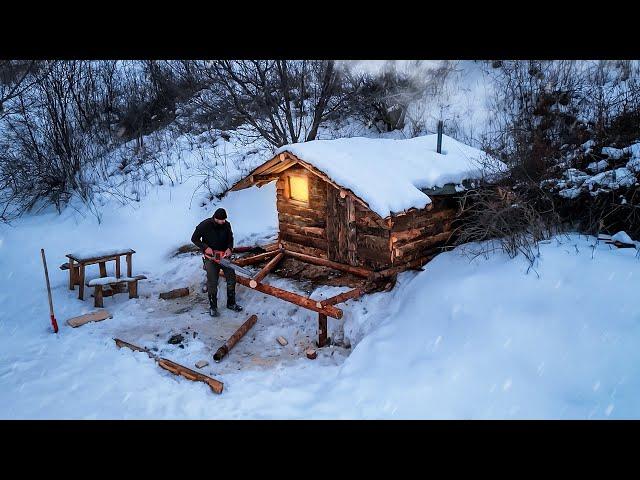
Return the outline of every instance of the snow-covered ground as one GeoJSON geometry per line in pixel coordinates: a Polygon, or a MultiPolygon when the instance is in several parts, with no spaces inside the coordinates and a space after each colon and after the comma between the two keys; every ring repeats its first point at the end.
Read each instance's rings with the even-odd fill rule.
{"type": "MultiPolygon", "coordinates": [[[[159,187],[134,207],[107,209],[100,224],[69,209],[60,216],[52,212],[25,217],[10,227],[0,226],[0,418],[574,418],[640,418],[640,301],[640,262],[634,249],[618,249],[582,235],[563,236],[541,245],[539,262],[528,274],[526,260],[498,255],[471,261],[460,249],[437,256],[422,272],[403,272],[394,290],[345,303],[343,321],[329,319],[330,336],[348,339],[352,348],[332,347],[321,349],[317,360],[306,359],[304,350],[315,338],[316,316],[289,304],[238,286],[238,299],[246,308],[241,314],[226,313],[216,321],[205,315],[205,297],[197,290],[204,277],[198,256],[170,256],[176,247],[188,242],[194,226],[220,205],[227,209],[239,245],[274,237],[277,221],[273,185],[236,192],[205,209],[191,203],[195,180],[173,187],[159,187]],[[72,329],[63,320],[93,310],[93,299],[77,300],[77,290],[69,291],[67,272],[57,269],[68,251],[117,246],[134,248],[134,273],[145,273],[150,279],[140,283],[140,298],[130,301],[125,293],[104,299],[114,318],[72,329]],[[202,370],[225,383],[223,395],[214,395],[206,385],[170,375],[144,354],[117,348],[111,338],[116,337],[155,349],[163,356],[189,366],[204,358],[211,363],[202,370]],[[213,363],[211,355],[228,335],[252,313],[258,313],[259,322],[220,364],[213,363]],[[52,334],[39,248],[46,248],[59,333],[52,334]],[[193,289],[191,296],[170,301],[158,300],[158,292],[188,285],[193,289]],[[182,332],[184,348],[166,343],[170,335],[182,332]],[[290,342],[283,348],[274,341],[281,334],[290,342]]],[[[309,293],[313,299],[336,293],[337,287],[326,287],[309,293]]],[[[274,284],[303,290],[288,280],[274,279],[274,284]]]]}

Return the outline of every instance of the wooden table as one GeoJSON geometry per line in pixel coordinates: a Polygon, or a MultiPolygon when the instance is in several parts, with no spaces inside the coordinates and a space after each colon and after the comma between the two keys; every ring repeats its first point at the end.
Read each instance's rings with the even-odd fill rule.
{"type": "Polygon", "coordinates": [[[120,250],[114,250],[97,253],[81,253],[67,254],[66,257],[69,258],[69,289],[74,290],[75,285],[79,285],[79,293],[78,298],[82,300],[84,296],[85,276],[85,269],[87,265],[98,264],[100,272],[100,277],[107,277],[106,262],[114,260],[116,277],[120,279],[120,257],[125,256],[127,267],[127,277],[132,277],[132,255],[137,252],[131,249],[122,249],[120,250]]]}

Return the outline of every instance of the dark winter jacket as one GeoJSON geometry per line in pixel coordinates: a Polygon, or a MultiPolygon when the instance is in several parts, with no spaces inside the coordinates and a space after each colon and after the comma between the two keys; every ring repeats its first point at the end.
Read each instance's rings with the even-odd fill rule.
{"type": "Polygon", "coordinates": [[[208,218],[201,222],[196,228],[192,236],[191,241],[203,251],[208,247],[212,248],[213,250],[224,251],[227,249],[233,249],[233,235],[230,223],[226,221],[221,225],[216,223],[213,218],[208,218]]]}

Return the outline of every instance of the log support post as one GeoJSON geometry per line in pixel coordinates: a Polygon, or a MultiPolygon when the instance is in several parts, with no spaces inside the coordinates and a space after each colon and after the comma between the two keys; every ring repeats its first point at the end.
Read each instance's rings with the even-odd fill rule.
{"type": "Polygon", "coordinates": [[[99,262],[99,267],[100,277],[106,277],[107,275],[106,266],[106,262],[99,262]]]}
{"type": "Polygon", "coordinates": [[[133,254],[129,253],[127,254],[126,254],[127,274],[128,277],[132,277],[132,255],[133,254]]]}
{"type": "Polygon", "coordinates": [[[138,280],[135,280],[128,282],[129,299],[135,298],[138,298],[138,294],[137,289],[138,280]]]}
{"type": "Polygon", "coordinates": [[[326,346],[328,342],[328,326],[327,315],[320,313],[318,315],[318,340],[317,344],[319,348],[326,346]]]}

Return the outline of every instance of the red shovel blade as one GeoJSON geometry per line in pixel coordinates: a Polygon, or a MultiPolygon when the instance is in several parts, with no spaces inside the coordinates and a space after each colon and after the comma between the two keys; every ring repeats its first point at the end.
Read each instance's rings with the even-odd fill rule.
{"type": "Polygon", "coordinates": [[[51,321],[54,331],[54,333],[58,333],[58,327],[57,322],[54,315],[53,314],[49,317],[51,317],[51,321]]]}

